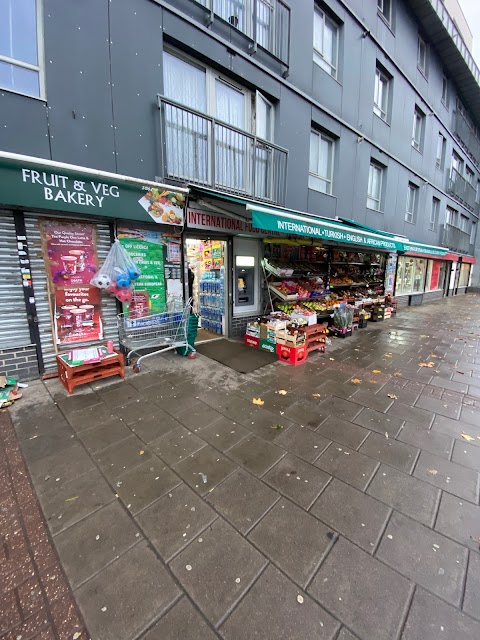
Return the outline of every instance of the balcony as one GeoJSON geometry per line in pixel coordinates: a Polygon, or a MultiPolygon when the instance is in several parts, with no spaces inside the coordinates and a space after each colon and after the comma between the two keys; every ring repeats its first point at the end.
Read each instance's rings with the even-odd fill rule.
{"type": "Polygon", "coordinates": [[[476,190],[459,172],[452,168],[448,177],[447,175],[447,183],[446,187],[447,191],[468,208],[473,211],[475,211],[477,207],[476,200],[476,190]]]}
{"type": "Polygon", "coordinates": [[[480,142],[476,133],[461,111],[457,108],[455,120],[455,134],[467,152],[471,157],[478,167],[480,164],[480,142]]]}
{"type": "Polygon", "coordinates": [[[253,53],[258,46],[265,50],[280,62],[288,68],[289,64],[290,29],[290,8],[281,0],[194,0],[209,12],[209,21],[211,25],[216,17],[234,27],[252,41],[251,49],[253,53]]]}
{"type": "Polygon", "coordinates": [[[186,183],[191,183],[244,197],[281,205],[285,202],[288,151],[284,149],[225,123],[162,97],[158,95],[161,123],[164,177],[186,183]]]}
{"type": "Polygon", "coordinates": [[[467,254],[473,254],[474,248],[470,241],[471,239],[469,234],[449,224],[445,224],[442,228],[440,245],[458,253],[467,254]]]}

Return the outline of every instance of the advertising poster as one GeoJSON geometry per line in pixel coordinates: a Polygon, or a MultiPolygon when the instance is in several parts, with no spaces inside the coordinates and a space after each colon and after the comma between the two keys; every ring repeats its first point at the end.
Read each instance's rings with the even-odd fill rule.
{"type": "Polygon", "coordinates": [[[55,303],[54,314],[56,343],[62,345],[99,340],[103,339],[103,329],[100,311],[100,289],[90,286],[82,287],[56,287],[55,292],[55,303]]]}
{"type": "Polygon", "coordinates": [[[140,204],[147,212],[156,223],[177,226],[184,226],[184,206],[185,202],[183,194],[166,190],[162,191],[157,188],[150,188],[147,192],[139,201],[140,204]]]}
{"type": "MultiPolygon", "coordinates": [[[[438,287],[441,263],[438,261],[433,261],[431,272],[431,277],[429,289],[432,290],[437,289],[438,287]]],[[[427,285],[428,287],[428,282],[427,285]]]]}
{"type": "Polygon", "coordinates": [[[397,255],[390,255],[387,261],[385,273],[385,284],[384,282],[385,289],[385,293],[388,294],[393,295],[394,288],[395,282],[395,277],[397,261],[397,255]]]}
{"type": "Polygon", "coordinates": [[[88,285],[91,279],[96,272],[98,265],[95,247],[95,229],[93,225],[49,220],[41,223],[41,229],[44,246],[44,250],[51,284],[58,286],[88,285]]]}
{"type": "Polygon", "coordinates": [[[165,265],[164,267],[165,240],[160,232],[138,229],[119,228],[117,234],[120,243],[140,269],[141,275],[135,282],[134,296],[130,305],[124,307],[125,312],[129,317],[137,318],[152,314],[163,313],[166,309],[165,265]]]}

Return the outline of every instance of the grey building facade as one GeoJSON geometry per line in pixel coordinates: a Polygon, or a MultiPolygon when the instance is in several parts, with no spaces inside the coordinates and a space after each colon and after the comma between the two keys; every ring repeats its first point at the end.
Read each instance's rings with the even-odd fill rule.
{"type": "MultiPolygon", "coordinates": [[[[479,256],[478,223],[480,195],[480,74],[441,0],[184,0],[93,0],[57,2],[53,0],[8,0],[10,30],[0,27],[0,150],[151,180],[157,179],[225,193],[330,218],[341,217],[424,244],[441,246],[458,255],[479,256]],[[31,17],[21,24],[37,47],[26,48],[18,32],[19,6],[31,17]],[[239,168],[238,157],[250,159],[239,168]]],[[[480,286],[479,271],[474,267],[471,285],[480,286]]]]}

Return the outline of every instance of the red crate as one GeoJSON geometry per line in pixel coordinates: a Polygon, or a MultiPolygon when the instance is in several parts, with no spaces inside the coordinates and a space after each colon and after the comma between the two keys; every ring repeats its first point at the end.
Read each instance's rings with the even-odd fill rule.
{"type": "Polygon", "coordinates": [[[260,339],[259,337],[251,336],[245,333],[244,337],[244,341],[245,345],[256,348],[260,348],[260,339]]]}
{"type": "Polygon", "coordinates": [[[306,361],[307,355],[307,351],[306,344],[298,347],[291,347],[284,345],[277,345],[277,354],[280,361],[296,366],[306,361]]]}

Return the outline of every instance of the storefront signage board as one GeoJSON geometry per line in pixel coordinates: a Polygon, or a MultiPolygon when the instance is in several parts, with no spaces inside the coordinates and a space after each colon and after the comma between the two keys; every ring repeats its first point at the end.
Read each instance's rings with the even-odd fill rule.
{"type": "Polygon", "coordinates": [[[45,209],[91,215],[155,222],[172,226],[184,226],[185,194],[153,186],[106,179],[89,174],[59,169],[51,170],[43,166],[26,163],[20,164],[16,161],[0,159],[0,205],[20,206],[37,209],[45,209]]]}
{"type": "MultiPolygon", "coordinates": [[[[253,228],[251,221],[230,217],[226,215],[209,211],[198,209],[187,208],[187,228],[192,229],[238,235],[244,235],[262,237],[266,235],[263,229],[253,228]]],[[[275,236],[282,236],[278,233],[274,233],[275,236]]]]}

